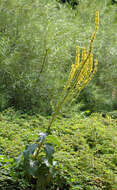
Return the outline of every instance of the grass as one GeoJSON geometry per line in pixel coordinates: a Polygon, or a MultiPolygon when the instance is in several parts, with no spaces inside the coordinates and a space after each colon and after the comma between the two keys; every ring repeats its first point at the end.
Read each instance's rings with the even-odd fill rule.
{"type": "MultiPolygon", "coordinates": [[[[105,118],[100,115],[102,114],[93,114],[89,117],[85,117],[84,115],[76,115],[75,113],[69,118],[58,118],[53,125],[52,129],[53,133],[58,140],[60,145],[55,147],[56,150],[54,155],[55,159],[59,162],[59,173],[63,181],[59,181],[61,185],[65,180],[69,187],[68,189],[76,190],[116,190],[117,184],[117,125],[117,120],[107,116],[105,118]]],[[[10,108],[0,114],[0,154],[6,156],[6,158],[13,158],[19,155],[21,151],[23,151],[26,145],[37,140],[39,132],[41,131],[45,132],[48,121],[48,117],[43,117],[39,115],[31,116],[17,112],[10,108]]],[[[1,182],[1,187],[2,189],[3,177],[3,172],[0,178],[1,182]]],[[[10,184],[8,184],[9,190],[10,188],[10,184]]],[[[3,189],[7,189],[4,185],[3,189]]],[[[19,190],[21,185],[19,184],[19,190]]],[[[26,189],[23,187],[20,189],[26,189]]],[[[0,163],[2,163],[1,159],[0,163]]]]}

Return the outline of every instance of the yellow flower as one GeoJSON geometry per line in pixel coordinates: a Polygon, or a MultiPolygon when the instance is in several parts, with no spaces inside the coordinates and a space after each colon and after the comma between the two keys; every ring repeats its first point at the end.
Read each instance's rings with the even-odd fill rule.
{"type": "Polygon", "coordinates": [[[96,31],[98,29],[99,25],[99,11],[96,11],[96,31]]]}
{"type": "Polygon", "coordinates": [[[84,48],[82,48],[82,62],[84,62],[86,58],[86,49],[84,48]]]}

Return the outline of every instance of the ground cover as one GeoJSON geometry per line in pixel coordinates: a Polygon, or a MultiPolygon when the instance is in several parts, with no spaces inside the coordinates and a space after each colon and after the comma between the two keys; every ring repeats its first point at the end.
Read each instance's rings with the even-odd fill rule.
{"type": "MultiPolygon", "coordinates": [[[[57,139],[60,145],[55,145],[55,150],[54,159],[58,161],[59,165],[58,170],[59,178],[56,177],[54,183],[48,188],[56,190],[58,186],[60,190],[61,189],[94,190],[116,190],[117,184],[117,120],[110,117],[110,116],[98,114],[93,114],[89,117],[87,117],[83,114],[75,114],[75,113],[65,118],[59,117],[55,122],[52,127],[52,131],[54,135],[57,139]]],[[[26,114],[21,114],[20,112],[16,112],[11,108],[8,109],[0,114],[0,168],[1,166],[0,175],[0,188],[4,190],[7,189],[36,189],[32,185],[23,178],[23,172],[22,170],[18,172],[20,175],[14,170],[15,179],[11,174],[11,171],[8,163],[12,163],[12,158],[16,157],[24,150],[25,146],[37,140],[39,132],[45,132],[49,118],[38,115],[30,116],[26,114]]]]}

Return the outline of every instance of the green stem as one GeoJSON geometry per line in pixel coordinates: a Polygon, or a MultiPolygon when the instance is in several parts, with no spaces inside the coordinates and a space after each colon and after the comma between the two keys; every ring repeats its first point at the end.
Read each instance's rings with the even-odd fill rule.
{"type": "Polygon", "coordinates": [[[36,152],[33,157],[35,161],[37,159],[38,155],[43,144],[43,140],[39,145],[39,147],[38,147],[36,152]]]}
{"type": "Polygon", "coordinates": [[[50,133],[50,128],[56,117],[56,116],[59,112],[62,106],[65,102],[67,98],[70,93],[70,89],[68,90],[67,90],[66,94],[62,100],[60,101],[59,102],[53,115],[52,114],[52,118],[50,120],[47,130],[48,133],[50,133]]]}

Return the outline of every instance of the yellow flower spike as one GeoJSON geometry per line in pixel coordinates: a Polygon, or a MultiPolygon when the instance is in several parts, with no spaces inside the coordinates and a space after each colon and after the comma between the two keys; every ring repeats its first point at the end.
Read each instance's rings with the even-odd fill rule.
{"type": "Polygon", "coordinates": [[[96,58],[95,60],[95,66],[99,65],[98,64],[98,60],[96,58]]]}
{"type": "Polygon", "coordinates": [[[93,72],[93,54],[91,53],[89,57],[88,63],[89,61],[88,66],[89,64],[88,77],[90,78],[93,72]]]}
{"type": "Polygon", "coordinates": [[[89,51],[90,53],[92,49],[92,45],[96,35],[97,29],[98,31],[99,23],[99,11],[96,11],[96,28],[91,37],[91,38],[89,46],[89,51]]]}
{"type": "Polygon", "coordinates": [[[79,65],[80,51],[79,46],[77,46],[76,49],[76,58],[75,62],[76,66],[80,66],[79,65]]]}
{"type": "Polygon", "coordinates": [[[82,61],[83,62],[84,62],[86,58],[86,49],[84,48],[82,48],[82,59],[81,57],[82,61]]]}
{"type": "Polygon", "coordinates": [[[65,87],[64,86],[64,90],[68,88],[69,88],[70,84],[71,83],[75,73],[76,67],[75,69],[75,64],[72,64],[71,67],[71,71],[69,75],[68,80],[65,87]]]}
{"type": "Polygon", "coordinates": [[[72,66],[71,72],[69,78],[69,82],[71,82],[74,76],[75,70],[75,65],[73,63],[72,66]]]}
{"type": "Polygon", "coordinates": [[[93,55],[94,54],[90,53],[89,60],[89,64],[92,68],[93,62],[93,55]]]}
{"type": "Polygon", "coordinates": [[[99,25],[99,11],[96,11],[96,31],[98,29],[99,25]]]}
{"type": "Polygon", "coordinates": [[[92,44],[95,38],[96,34],[96,32],[93,32],[91,37],[90,44],[90,45],[92,49],[92,44]]]}
{"type": "Polygon", "coordinates": [[[94,66],[95,64],[93,73],[94,75],[97,70],[98,60],[96,58],[95,61],[94,66]]]}

